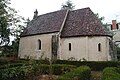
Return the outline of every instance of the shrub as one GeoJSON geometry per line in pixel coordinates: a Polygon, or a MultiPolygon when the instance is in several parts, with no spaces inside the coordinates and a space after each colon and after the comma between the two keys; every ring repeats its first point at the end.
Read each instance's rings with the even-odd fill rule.
{"type": "MultiPolygon", "coordinates": [[[[49,74],[49,68],[50,66],[46,64],[31,64],[27,65],[18,66],[14,67],[16,66],[12,67],[4,68],[5,69],[0,69],[0,80],[22,80],[32,78],[30,79],[35,78],[33,77],[38,75],[45,74],[49,74]]],[[[52,66],[53,74],[58,74],[56,75],[61,74],[62,74],[72,70],[75,68],[76,68],[76,67],[72,65],[68,65],[62,64],[64,65],[60,64],[53,64],[52,66]]]]}
{"type": "MultiPolygon", "coordinates": [[[[63,74],[67,72],[71,71],[77,67],[73,65],[59,64],[53,64],[52,67],[52,72],[54,75],[58,75],[63,74]]],[[[38,73],[36,74],[49,74],[50,72],[49,73],[50,69],[50,65],[44,64],[40,64],[42,65],[38,65],[37,67],[34,67],[34,71],[38,73]]]]}
{"type": "Polygon", "coordinates": [[[79,61],[73,61],[61,60],[57,60],[56,63],[59,64],[65,64],[74,65],[78,67],[84,65],[88,66],[92,69],[90,70],[97,71],[102,71],[104,68],[109,67],[120,67],[120,61],[81,61],[83,62],[79,61]]]}
{"type": "Polygon", "coordinates": [[[67,73],[60,76],[59,76],[57,80],[90,80],[90,76],[91,70],[89,67],[85,66],[81,66],[76,69],[72,71],[67,73]]]}
{"type": "Polygon", "coordinates": [[[1,64],[0,69],[4,69],[9,68],[16,67],[24,65],[30,65],[26,63],[27,64],[19,63],[11,63],[13,64],[8,64],[2,65],[1,64]]]}
{"type": "Polygon", "coordinates": [[[3,65],[9,64],[20,63],[27,63],[29,61],[25,60],[7,60],[9,59],[2,57],[4,58],[0,58],[0,66],[3,65]]]}
{"type": "Polygon", "coordinates": [[[49,74],[49,65],[45,64],[41,64],[39,65],[35,67],[34,66],[34,71],[36,71],[38,75],[39,74],[49,74]]]}
{"type": "Polygon", "coordinates": [[[50,63],[49,60],[45,60],[41,59],[37,60],[31,59],[19,59],[21,60],[17,60],[23,62],[24,63],[25,62],[29,62],[33,61],[38,64],[49,64],[50,63]]]}
{"type": "Polygon", "coordinates": [[[0,72],[0,80],[24,80],[29,76],[33,76],[29,74],[33,73],[32,72],[32,71],[31,67],[27,66],[23,66],[21,67],[16,67],[5,69],[1,69],[0,72]]]}
{"type": "Polygon", "coordinates": [[[53,74],[58,75],[66,73],[71,71],[77,67],[73,65],[60,64],[54,64],[52,65],[53,73],[53,74]]]}
{"type": "Polygon", "coordinates": [[[108,67],[103,70],[103,75],[102,80],[120,80],[120,68],[112,67],[108,67]]]}

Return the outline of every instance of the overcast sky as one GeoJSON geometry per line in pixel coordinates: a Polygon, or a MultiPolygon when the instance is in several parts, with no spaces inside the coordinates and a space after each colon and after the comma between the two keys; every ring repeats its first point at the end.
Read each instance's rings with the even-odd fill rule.
{"type": "MultiPolygon", "coordinates": [[[[18,11],[19,11],[19,15],[23,16],[23,17],[32,19],[33,15],[33,14],[36,8],[38,11],[39,15],[55,11],[60,10],[62,3],[64,3],[68,0],[11,0],[11,4],[12,2],[11,6],[14,8],[18,11]]],[[[100,16],[104,16],[105,18],[104,22],[110,23],[111,21],[112,20],[117,19],[117,22],[120,22],[120,0],[71,0],[75,6],[75,9],[79,9],[87,7],[90,7],[93,12],[95,13],[99,13],[100,16]]]]}

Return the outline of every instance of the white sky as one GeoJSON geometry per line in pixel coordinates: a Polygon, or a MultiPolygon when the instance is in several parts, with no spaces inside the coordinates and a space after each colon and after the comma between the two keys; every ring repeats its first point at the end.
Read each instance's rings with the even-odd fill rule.
{"type": "MultiPolygon", "coordinates": [[[[60,10],[61,8],[62,3],[64,3],[68,0],[11,0],[11,4],[12,2],[11,6],[17,10],[18,12],[19,10],[19,15],[23,16],[23,17],[32,19],[33,15],[33,14],[36,8],[38,11],[39,15],[55,11],[60,10]]],[[[110,23],[112,21],[110,20],[117,19],[117,22],[120,22],[120,0],[71,0],[74,5],[75,5],[75,9],[79,9],[87,7],[90,7],[93,12],[95,13],[99,13],[100,16],[104,16],[105,18],[104,22],[110,23]]]]}

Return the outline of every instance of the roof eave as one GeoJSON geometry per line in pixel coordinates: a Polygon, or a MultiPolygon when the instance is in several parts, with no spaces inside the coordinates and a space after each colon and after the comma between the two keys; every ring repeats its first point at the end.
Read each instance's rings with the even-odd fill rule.
{"type": "Polygon", "coordinates": [[[24,35],[20,35],[20,37],[25,37],[38,35],[49,34],[58,32],[60,31],[53,31],[55,32],[51,32],[41,33],[32,34],[24,35]]]}
{"type": "Polygon", "coordinates": [[[86,36],[91,37],[96,36],[94,37],[99,36],[106,36],[112,38],[112,36],[110,35],[74,35],[72,36],[61,36],[59,37],[64,38],[77,37],[85,37],[86,36]]]}

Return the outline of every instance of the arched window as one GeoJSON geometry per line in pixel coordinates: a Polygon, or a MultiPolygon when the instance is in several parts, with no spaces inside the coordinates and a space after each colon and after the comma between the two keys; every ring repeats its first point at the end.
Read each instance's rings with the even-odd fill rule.
{"type": "Polygon", "coordinates": [[[71,51],[71,43],[69,43],[69,51],[71,51]]]}
{"type": "Polygon", "coordinates": [[[99,43],[98,46],[98,51],[101,51],[101,43],[99,43]]]}
{"type": "Polygon", "coordinates": [[[38,43],[38,49],[41,50],[41,40],[39,38],[38,43]]]}

